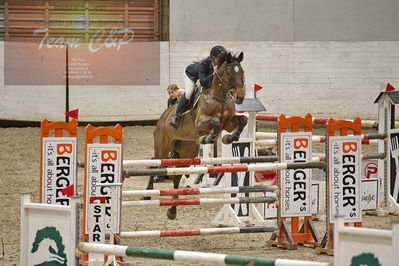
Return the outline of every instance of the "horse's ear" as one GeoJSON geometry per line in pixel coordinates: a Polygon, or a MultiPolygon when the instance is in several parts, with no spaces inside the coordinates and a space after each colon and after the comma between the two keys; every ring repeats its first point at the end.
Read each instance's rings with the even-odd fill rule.
{"type": "Polygon", "coordinates": [[[237,58],[237,60],[241,63],[244,57],[244,55],[242,51],[237,58]]]}
{"type": "Polygon", "coordinates": [[[231,62],[233,56],[232,55],[230,51],[229,53],[227,53],[225,61],[228,63],[231,62]]]}

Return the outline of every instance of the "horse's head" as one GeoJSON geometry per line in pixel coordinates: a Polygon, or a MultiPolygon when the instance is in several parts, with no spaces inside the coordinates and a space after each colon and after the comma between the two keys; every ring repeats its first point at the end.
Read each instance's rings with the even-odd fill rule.
{"type": "Polygon", "coordinates": [[[220,78],[222,82],[222,86],[226,93],[231,93],[235,100],[235,103],[239,104],[243,103],[245,95],[245,82],[244,71],[241,66],[242,61],[244,56],[243,52],[241,52],[238,57],[230,53],[226,55],[224,63],[221,65],[220,70],[221,73],[220,78]]]}

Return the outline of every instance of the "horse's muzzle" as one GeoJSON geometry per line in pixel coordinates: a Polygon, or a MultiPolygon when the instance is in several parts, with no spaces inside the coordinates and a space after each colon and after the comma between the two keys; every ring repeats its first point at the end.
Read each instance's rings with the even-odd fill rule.
{"type": "Polygon", "coordinates": [[[237,104],[242,104],[244,100],[245,96],[245,85],[238,85],[234,87],[233,95],[234,95],[236,105],[237,104]]]}
{"type": "Polygon", "coordinates": [[[242,104],[244,100],[244,97],[241,97],[237,96],[235,100],[235,103],[238,104],[242,104]]]}

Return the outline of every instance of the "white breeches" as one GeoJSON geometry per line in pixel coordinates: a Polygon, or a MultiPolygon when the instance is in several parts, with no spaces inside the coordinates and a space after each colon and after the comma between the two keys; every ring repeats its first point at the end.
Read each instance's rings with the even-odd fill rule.
{"type": "Polygon", "coordinates": [[[190,100],[193,94],[195,86],[195,84],[187,75],[185,69],[183,75],[184,84],[185,94],[186,99],[190,100]]]}

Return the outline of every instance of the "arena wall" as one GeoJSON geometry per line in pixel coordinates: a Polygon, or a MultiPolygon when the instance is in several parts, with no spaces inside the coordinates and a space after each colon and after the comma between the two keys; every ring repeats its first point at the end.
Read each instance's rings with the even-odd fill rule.
{"type": "MultiPolygon", "coordinates": [[[[166,88],[170,82],[182,86],[182,73],[184,68],[194,60],[204,58],[214,44],[221,44],[234,52],[243,51],[245,55],[243,63],[248,90],[254,82],[261,85],[265,88],[257,94],[270,113],[281,113],[302,115],[308,112],[320,116],[377,118],[377,109],[373,102],[379,92],[380,82],[389,82],[399,87],[399,42],[393,41],[369,42],[197,42],[176,41],[161,43],[161,76],[160,85],[148,86],[70,86],[70,109],[80,108],[80,121],[120,121],[157,119],[166,106],[167,97],[166,88]]],[[[44,117],[53,120],[62,119],[65,108],[65,86],[1,86],[0,119],[38,121],[44,117]]],[[[4,66],[1,57],[0,76],[3,80],[4,66]]],[[[4,43],[0,43],[1,51],[4,43]]]]}
{"type": "Polygon", "coordinates": [[[221,0],[217,1],[209,0],[171,0],[170,5],[171,12],[170,23],[170,41],[177,41],[312,41],[386,41],[399,40],[399,33],[397,25],[399,24],[399,2],[394,0],[303,0],[299,1],[291,0],[221,0]]]}

